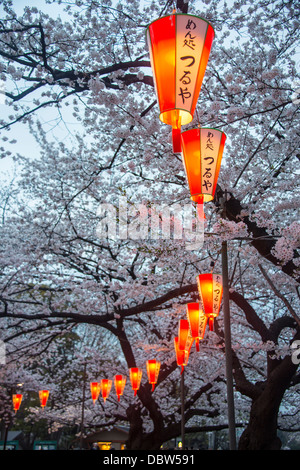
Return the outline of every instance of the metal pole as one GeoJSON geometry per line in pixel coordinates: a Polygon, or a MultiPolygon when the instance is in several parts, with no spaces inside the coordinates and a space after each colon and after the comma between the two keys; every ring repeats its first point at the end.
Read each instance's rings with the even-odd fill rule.
{"type": "Polygon", "coordinates": [[[185,422],[184,413],[185,409],[184,398],[184,370],[183,368],[181,375],[181,429],[182,447],[183,451],[185,448],[185,422]]]}
{"type": "Polygon", "coordinates": [[[236,450],[236,441],[235,418],[233,384],[232,361],[231,336],[230,317],[229,294],[228,269],[227,241],[222,241],[222,267],[223,289],[223,302],[224,324],[225,346],[227,389],[228,420],[229,430],[229,438],[230,450],[236,450]]]}
{"type": "Polygon", "coordinates": [[[80,444],[80,448],[82,451],[83,443],[83,438],[84,420],[84,413],[85,397],[86,379],[86,362],[84,365],[83,384],[83,397],[82,404],[81,423],[81,429],[80,444]]]}

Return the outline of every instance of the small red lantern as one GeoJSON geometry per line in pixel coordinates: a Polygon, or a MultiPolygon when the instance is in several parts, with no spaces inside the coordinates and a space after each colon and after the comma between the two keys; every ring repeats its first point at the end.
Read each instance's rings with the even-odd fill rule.
{"type": "Polygon", "coordinates": [[[152,391],[154,391],[155,385],[157,383],[159,371],[160,369],[161,363],[155,359],[151,360],[148,360],[146,364],[147,370],[148,379],[150,384],[152,384],[152,391]]]}
{"type": "Polygon", "coordinates": [[[142,369],[135,367],[129,369],[131,385],[132,385],[132,389],[134,390],[134,395],[135,397],[138,389],[139,389],[141,381],[142,375],[142,369]]]}
{"type": "Polygon", "coordinates": [[[111,390],[112,384],[112,380],[108,379],[102,379],[100,383],[102,396],[105,404],[106,400],[108,397],[111,390]]]}
{"type": "Polygon", "coordinates": [[[200,218],[204,218],[203,203],[211,201],[214,197],[219,174],[226,136],[223,132],[216,129],[208,128],[196,128],[185,131],[181,134],[182,152],[184,166],[186,175],[188,182],[192,200],[197,204],[198,212],[200,218]]]}
{"type": "Polygon", "coordinates": [[[120,401],[120,397],[123,393],[125,387],[126,381],[126,377],[122,375],[116,375],[114,379],[114,383],[116,391],[117,397],[118,397],[118,401],[120,401]]]}
{"type": "Polygon", "coordinates": [[[179,350],[190,350],[193,340],[190,333],[189,324],[188,320],[184,319],[179,320],[178,337],[178,346],[179,350]]]}
{"type": "Polygon", "coordinates": [[[101,388],[101,384],[97,382],[91,382],[90,385],[91,394],[94,405],[99,396],[101,388]]]}
{"type": "Polygon", "coordinates": [[[156,92],[160,109],[160,121],[172,126],[173,148],[174,153],[180,153],[181,149],[180,135],[182,126],[192,121],[207,65],[214,35],[213,27],[205,20],[197,16],[182,14],[174,13],[158,19],[150,24],[146,33],[156,92]]]}
{"type": "Polygon", "coordinates": [[[213,326],[214,318],[218,316],[219,314],[223,291],[222,281],[222,277],[220,274],[209,273],[205,274],[202,274],[197,277],[197,281],[199,294],[201,299],[204,312],[207,317],[209,321],[209,327],[210,331],[213,331],[213,326]]]}
{"type": "Polygon", "coordinates": [[[177,365],[180,366],[181,366],[181,375],[183,372],[184,368],[188,363],[189,356],[190,352],[190,348],[192,344],[191,342],[189,349],[182,349],[184,350],[179,349],[179,339],[180,338],[176,337],[174,339],[174,346],[176,355],[177,365]]]}
{"type": "Polygon", "coordinates": [[[49,395],[49,391],[47,390],[40,390],[39,392],[39,396],[41,407],[44,408],[46,406],[49,395]]]}
{"type": "Polygon", "coordinates": [[[13,406],[15,413],[19,410],[22,400],[23,396],[22,394],[13,394],[13,398],[12,396],[13,402],[13,406]]]}
{"type": "Polygon", "coordinates": [[[200,307],[199,303],[188,303],[186,307],[190,331],[191,336],[195,339],[196,349],[199,352],[199,341],[203,339],[207,322],[207,317],[203,311],[200,307]]]}

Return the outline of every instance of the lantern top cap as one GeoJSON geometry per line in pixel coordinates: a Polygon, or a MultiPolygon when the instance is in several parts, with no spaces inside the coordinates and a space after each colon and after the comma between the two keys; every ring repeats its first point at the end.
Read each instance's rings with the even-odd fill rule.
{"type": "Polygon", "coordinates": [[[150,23],[148,25],[146,28],[146,34],[148,29],[154,22],[159,21],[164,18],[166,18],[172,16],[180,16],[178,15],[189,17],[194,17],[200,19],[204,21],[209,25],[210,25],[213,30],[213,31],[215,35],[215,31],[214,28],[210,22],[204,18],[197,15],[190,14],[186,13],[176,12],[178,11],[173,11],[172,13],[158,18],[150,23]]]}
{"type": "Polygon", "coordinates": [[[227,138],[227,136],[225,132],[219,129],[215,128],[202,127],[198,126],[200,127],[194,127],[189,129],[183,130],[182,129],[182,134],[183,134],[190,131],[195,130],[199,130],[197,131],[203,130],[207,130],[220,132],[221,133],[227,138]]]}

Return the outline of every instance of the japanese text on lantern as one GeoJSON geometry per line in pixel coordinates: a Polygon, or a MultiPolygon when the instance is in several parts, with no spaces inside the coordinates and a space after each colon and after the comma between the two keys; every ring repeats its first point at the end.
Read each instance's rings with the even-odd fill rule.
{"type": "Polygon", "coordinates": [[[220,275],[216,274],[213,277],[213,310],[214,312],[218,312],[221,298],[222,292],[222,279],[220,275]]]}
{"type": "Polygon", "coordinates": [[[177,31],[176,60],[176,107],[189,110],[192,104],[194,91],[197,79],[197,75],[202,53],[207,25],[196,17],[187,19],[185,15],[178,15],[177,20],[177,31]]]}
{"type": "Polygon", "coordinates": [[[213,163],[214,164],[215,160],[213,156],[214,155],[209,155],[210,150],[212,152],[214,151],[213,134],[212,132],[208,131],[205,142],[205,150],[206,152],[203,158],[203,160],[202,179],[203,183],[202,184],[207,192],[209,192],[210,188],[212,187],[212,183],[211,180],[213,175],[212,168],[213,163]]]}

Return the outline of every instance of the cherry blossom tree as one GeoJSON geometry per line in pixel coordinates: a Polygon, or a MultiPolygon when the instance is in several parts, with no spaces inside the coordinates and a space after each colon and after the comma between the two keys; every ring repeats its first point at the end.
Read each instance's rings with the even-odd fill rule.
{"type": "MultiPolygon", "coordinates": [[[[299,103],[297,97],[296,50],[300,15],[296,6],[279,0],[222,2],[178,1],[113,2],[109,0],[48,1],[52,14],[27,6],[22,13],[15,12],[12,1],[1,1],[3,13],[0,23],[0,77],[5,100],[1,117],[2,161],[12,160],[17,171],[13,178],[4,181],[1,192],[1,339],[6,343],[7,359],[0,381],[12,385],[21,380],[30,391],[46,380],[52,385],[53,406],[46,411],[49,421],[82,425],[81,412],[83,408],[85,431],[122,422],[129,425],[128,449],[156,449],[167,440],[181,434],[180,368],[176,364],[174,345],[179,319],[185,316],[186,303],[199,300],[195,276],[208,270],[221,271],[220,243],[225,239],[228,245],[234,386],[235,390],[236,425],[244,430],[238,444],[241,449],[280,449],[277,429],[297,430],[298,357],[293,348],[299,340],[299,177],[299,103]],[[174,237],[178,206],[190,205],[189,192],[180,155],[173,154],[170,129],[160,122],[145,36],[146,26],[158,17],[171,14],[175,5],[178,11],[202,16],[213,24],[216,34],[193,121],[188,127],[201,126],[222,129],[228,136],[215,198],[206,207],[204,242],[201,249],[189,250],[185,239],[174,237]],[[127,228],[135,229],[143,207],[149,211],[161,203],[174,210],[170,235],[134,232],[136,237],[122,237],[98,232],[103,223],[101,208],[109,206],[114,221],[120,224],[121,204],[125,202],[128,210],[127,228]],[[127,376],[127,385],[119,403],[113,389],[105,405],[100,398],[94,407],[88,393],[82,408],[82,384],[100,378],[111,378],[119,372],[127,376]],[[162,362],[154,393],[146,378],[145,360],[154,357],[162,362]],[[142,385],[135,398],[130,386],[128,367],[143,367],[142,385]],[[38,142],[29,156],[17,147],[26,131],[38,142]],[[65,349],[64,342],[76,333],[76,353],[65,349]],[[62,361],[67,364],[58,371],[54,363],[62,361]],[[61,387],[69,376],[68,387],[61,387]]],[[[198,351],[192,350],[185,374],[185,432],[227,429],[227,419],[223,316],[221,310],[213,332],[207,331],[198,351]]],[[[32,416],[41,417],[33,407],[32,416]]]]}

